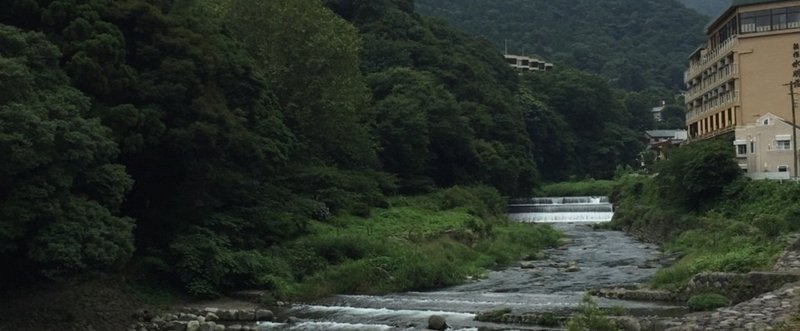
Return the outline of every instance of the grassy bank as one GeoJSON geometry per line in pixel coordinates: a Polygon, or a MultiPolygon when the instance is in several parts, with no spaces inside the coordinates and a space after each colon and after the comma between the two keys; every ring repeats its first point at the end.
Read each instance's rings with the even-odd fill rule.
{"type": "MultiPolygon", "coordinates": [[[[676,196],[669,187],[675,183],[666,182],[663,173],[655,177],[643,176],[630,176],[622,178],[615,188],[611,198],[615,201],[616,212],[612,226],[621,229],[627,229],[652,238],[661,238],[663,246],[668,253],[682,256],[674,266],[660,270],[653,279],[653,286],[661,288],[674,288],[684,284],[696,273],[713,271],[728,272],[744,272],[769,269],[786,244],[785,235],[800,230],[800,185],[767,181],[752,181],[736,176],[726,182],[717,182],[719,189],[715,195],[705,198],[699,203],[694,199],[676,196]]],[[[686,188],[686,196],[700,191],[686,188]]]]}
{"type": "Polygon", "coordinates": [[[372,294],[431,289],[463,283],[468,277],[480,277],[488,268],[509,263],[520,257],[556,244],[559,234],[549,227],[512,223],[503,216],[505,202],[493,190],[485,188],[452,188],[424,196],[391,198],[387,209],[374,209],[368,217],[344,216],[335,218],[330,221],[313,223],[308,234],[293,241],[272,249],[264,258],[271,264],[270,270],[259,279],[260,285],[272,290],[275,300],[300,300],[317,298],[335,293],[372,294]]]}

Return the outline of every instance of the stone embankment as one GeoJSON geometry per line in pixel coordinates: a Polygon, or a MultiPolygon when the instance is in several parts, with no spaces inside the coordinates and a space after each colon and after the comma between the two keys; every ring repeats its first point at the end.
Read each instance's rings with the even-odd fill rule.
{"type": "MultiPolygon", "coordinates": [[[[786,323],[792,321],[800,311],[800,235],[793,235],[788,247],[778,260],[773,268],[774,272],[751,273],[746,276],[735,277],[728,282],[734,286],[727,286],[720,282],[713,283],[712,287],[726,288],[735,291],[728,297],[735,300],[737,295],[745,297],[762,289],[779,288],[742,302],[732,307],[718,309],[712,312],[696,314],[684,317],[680,325],[667,329],[670,331],[731,330],[771,330],[784,327],[786,323]],[[746,287],[742,289],[742,279],[746,279],[746,287]]],[[[704,282],[701,287],[709,287],[708,282],[704,282]]]]}
{"type": "Polygon", "coordinates": [[[790,244],[774,266],[773,271],[744,273],[704,273],[696,275],[683,287],[673,292],[647,289],[629,289],[621,288],[596,290],[592,294],[603,297],[628,300],[673,302],[684,303],[693,296],[702,294],[715,293],[724,295],[735,305],[710,312],[696,313],[678,318],[639,318],[639,327],[627,330],[678,331],[725,330],[773,330],[777,328],[781,330],[795,330],[797,326],[786,328],[785,323],[790,322],[800,313],[800,235],[790,236],[790,244]]]}
{"type": "Polygon", "coordinates": [[[789,237],[790,243],[788,247],[782,254],[774,266],[773,270],[777,272],[796,272],[800,271],[800,234],[795,234],[789,237]]]}
{"type": "Polygon", "coordinates": [[[156,316],[146,311],[137,312],[135,317],[140,321],[129,328],[128,331],[242,331],[257,330],[257,323],[262,322],[268,322],[274,320],[274,315],[270,310],[262,309],[220,309],[214,308],[196,309],[186,308],[183,312],[175,314],[165,314],[156,316]]]}
{"type": "Polygon", "coordinates": [[[772,272],[751,273],[742,275],[730,274],[709,274],[686,285],[696,291],[713,291],[727,295],[734,303],[740,302],[733,307],[721,308],[712,312],[693,314],[680,319],[680,324],[666,330],[672,331],[729,330],[795,330],[794,326],[786,329],[786,323],[791,323],[800,311],[800,235],[793,235],[788,247],[775,264],[772,272]]]}

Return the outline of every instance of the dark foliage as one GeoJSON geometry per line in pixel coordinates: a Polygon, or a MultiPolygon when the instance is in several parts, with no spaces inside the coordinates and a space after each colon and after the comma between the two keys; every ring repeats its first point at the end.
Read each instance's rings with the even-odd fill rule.
{"type": "Polygon", "coordinates": [[[674,90],[683,90],[683,72],[687,55],[703,42],[703,28],[709,19],[671,0],[625,0],[603,1],[588,0],[570,1],[524,0],[416,0],[420,12],[444,18],[465,31],[488,38],[499,49],[503,49],[505,41],[509,41],[509,52],[517,54],[534,54],[561,65],[567,65],[601,75],[613,81],[616,86],[629,90],[640,91],[652,86],[658,86],[674,90]]]}

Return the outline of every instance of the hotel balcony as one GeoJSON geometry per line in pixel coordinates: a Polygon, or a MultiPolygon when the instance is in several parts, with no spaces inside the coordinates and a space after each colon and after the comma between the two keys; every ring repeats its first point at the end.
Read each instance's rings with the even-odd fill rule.
{"type": "Polygon", "coordinates": [[[686,122],[690,124],[713,114],[720,110],[730,107],[738,102],[738,91],[730,91],[730,92],[721,94],[717,97],[702,103],[701,105],[686,112],[686,122]]]}
{"type": "Polygon", "coordinates": [[[715,68],[711,74],[702,79],[699,84],[688,89],[686,93],[685,101],[690,102],[703,95],[713,92],[714,89],[718,89],[725,86],[723,84],[737,77],[737,69],[735,64],[729,64],[717,69],[715,68]]]}
{"type": "Polygon", "coordinates": [[[706,50],[704,54],[702,49],[698,51],[702,54],[697,58],[691,58],[689,68],[684,75],[684,81],[687,82],[699,75],[711,65],[719,61],[731,51],[738,42],[738,39],[734,36],[711,50],[706,50]]]}

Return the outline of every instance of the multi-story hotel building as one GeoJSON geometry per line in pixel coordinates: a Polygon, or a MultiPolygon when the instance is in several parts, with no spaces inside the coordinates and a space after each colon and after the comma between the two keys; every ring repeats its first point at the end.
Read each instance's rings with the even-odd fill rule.
{"type": "MultiPolygon", "coordinates": [[[[689,68],[684,75],[688,90],[685,97],[687,109],[687,128],[691,139],[703,139],[734,132],[744,126],[753,123],[764,115],[770,113],[786,119],[791,119],[791,104],[787,83],[800,80],[800,1],[750,0],[734,0],[732,6],[706,28],[707,43],[692,53],[689,59],[689,68]]],[[[738,141],[747,137],[736,137],[738,141]]]]}

